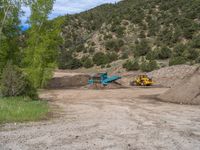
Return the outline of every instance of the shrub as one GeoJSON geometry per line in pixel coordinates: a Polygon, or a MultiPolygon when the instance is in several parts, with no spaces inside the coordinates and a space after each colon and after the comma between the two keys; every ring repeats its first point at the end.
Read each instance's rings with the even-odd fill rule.
{"type": "Polygon", "coordinates": [[[107,66],[106,64],[106,68],[110,68],[111,66],[109,63],[107,66]]]}
{"type": "Polygon", "coordinates": [[[123,52],[120,58],[123,59],[127,59],[128,57],[128,53],[124,52],[123,52]]]}
{"type": "Polygon", "coordinates": [[[140,68],[139,64],[137,60],[132,62],[133,61],[128,60],[123,64],[123,68],[124,68],[128,71],[135,71],[140,69],[140,68]]]}
{"type": "Polygon", "coordinates": [[[135,51],[135,55],[138,56],[143,56],[147,54],[151,49],[148,45],[147,41],[146,40],[142,40],[139,44],[136,45],[135,51]]]}
{"type": "Polygon", "coordinates": [[[149,72],[159,68],[157,62],[154,60],[150,60],[149,62],[147,61],[143,61],[141,65],[140,64],[140,69],[145,72],[149,72]]]}
{"type": "Polygon", "coordinates": [[[108,50],[120,51],[118,50],[124,45],[124,41],[122,39],[118,39],[116,40],[110,40],[105,43],[105,48],[108,50]]]}
{"type": "Polygon", "coordinates": [[[0,91],[1,95],[5,97],[22,96],[28,96],[32,98],[36,98],[37,97],[37,93],[36,89],[32,86],[30,81],[28,79],[19,68],[15,66],[10,63],[8,63],[3,70],[1,81],[0,91]]]}
{"type": "Polygon", "coordinates": [[[95,48],[94,47],[90,47],[89,49],[89,53],[92,54],[95,52],[95,48]]]}
{"type": "Polygon", "coordinates": [[[170,58],[170,57],[172,53],[170,49],[167,47],[166,46],[162,47],[159,51],[158,56],[159,59],[165,59],[170,58]]]}
{"type": "Polygon", "coordinates": [[[109,62],[109,58],[108,58],[106,54],[105,56],[105,54],[101,52],[97,52],[93,57],[93,62],[98,66],[106,64],[109,62]]]}
{"type": "Polygon", "coordinates": [[[195,48],[200,48],[200,35],[195,37],[192,39],[192,47],[195,48]]]}
{"type": "Polygon", "coordinates": [[[200,52],[192,48],[190,48],[186,51],[186,55],[187,59],[192,60],[193,60],[197,59],[200,54],[198,53],[200,52]]]}
{"type": "Polygon", "coordinates": [[[84,60],[83,65],[85,68],[90,68],[94,66],[93,61],[89,58],[88,58],[84,60]]]}
{"type": "Polygon", "coordinates": [[[82,44],[76,47],[76,52],[81,52],[85,50],[85,46],[82,44]]]}
{"type": "Polygon", "coordinates": [[[195,61],[196,63],[200,63],[200,55],[195,61]]]}
{"type": "Polygon", "coordinates": [[[148,60],[152,60],[157,58],[158,57],[158,53],[155,51],[149,51],[146,56],[147,61],[148,60]]]}
{"type": "Polygon", "coordinates": [[[184,51],[187,50],[187,46],[182,44],[178,44],[174,47],[173,54],[174,57],[183,56],[184,51]]]}
{"type": "Polygon", "coordinates": [[[186,63],[186,59],[185,58],[181,56],[176,56],[178,57],[172,57],[169,62],[169,66],[175,65],[184,64],[186,63]]]}
{"type": "Polygon", "coordinates": [[[107,53],[107,55],[109,63],[110,63],[117,60],[118,58],[118,57],[117,53],[113,52],[111,53],[107,53]]]}

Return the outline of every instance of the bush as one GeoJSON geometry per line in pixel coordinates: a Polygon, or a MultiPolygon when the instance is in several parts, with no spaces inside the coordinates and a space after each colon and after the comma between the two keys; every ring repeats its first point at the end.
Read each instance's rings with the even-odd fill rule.
{"type": "Polygon", "coordinates": [[[148,45],[147,41],[145,40],[141,41],[138,45],[137,43],[135,50],[135,55],[138,56],[143,56],[147,54],[151,49],[148,45]]]}
{"type": "Polygon", "coordinates": [[[150,60],[149,62],[147,61],[143,61],[141,65],[140,64],[140,69],[145,72],[149,72],[159,68],[157,62],[154,60],[150,60]]]}
{"type": "Polygon", "coordinates": [[[200,35],[195,37],[192,39],[192,47],[195,48],[200,48],[200,35]]]}
{"type": "Polygon", "coordinates": [[[148,60],[152,60],[157,58],[158,57],[158,53],[155,51],[149,51],[146,56],[147,61],[148,60]]]}
{"type": "Polygon", "coordinates": [[[36,89],[32,86],[30,81],[28,79],[19,68],[15,66],[10,63],[8,63],[3,70],[1,81],[0,92],[3,97],[23,96],[28,96],[32,98],[36,98],[37,97],[37,93],[36,89]]]}
{"type": "Polygon", "coordinates": [[[200,63],[200,55],[195,61],[196,63],[200,63]]]}
{"type": "Polygon", "coordinates": [[[178,56],[176,57],[172,57],[169,62],[169,66],[175,65],[184,64],[186,63],[186,59],[184,57],[178,56]]]}
{"type": "Polygon", "coordinates": [[[124,52],[123,52],[120,58],[123,59],[127,59],[128,57],[128,53],[124,52]]]}
{"type": "Polygon", "coordinates": [[[124,68],[128,71],[135,71],[140,69],[140,67],[138,61],[133,61],[133,62],[129,60],[128,60],[123,64],[123,68],[124,68]]]}
{"type": "Polygon", "coordinates": [[[110,68],[111,66],[109,63],[107,66],[106,64],[106,68],[110,68]]]}
{"type": "Polygon", "coordinates": [[[188,49],[189,48],[185,45],[181,44],[177,44],[174,49],[173,54],[174,58],[175,57],[183,56],[184,51],[188,49]]]}
{"type": "Polygon", "coordinates": [[[197,59],[200,54],[198,53],[200,52],[192,48],[190,48],[186,51],[186,55],[187,59],[192,60],[193,60],[197,59]]]}
{"type": "Polygon", "coordinates": [[[93,61],[89,58],[88,58],[84,60],[83,65],[85,68],[90,68],[94,66],[93,61]]]}
{"type": "Polygon", "coordinates": [[[83,52],[85,49],[85,47],[82,43],[80,46],[79,44],[76,48],[76,52],[83,52]]]}
{"type": "Polygon", "coordinates": [[[160,59],[166,59],[171,57],[172,52],[171,51],[168,47],[165,46],[163,47],[159,50],[158,57],[160,59]]]}
{"type": "Polygon", "coordinates": [[[109,62],[109,58],[108,58],[106,54],[105,56],[105,54],[101,52],[97,52],[93,57],[93,62],[98,66],[107,64],[109,62]]]}
{"type": "Polygon", "coordinates": [[[113,52],[111,53],[107,53],[107,55],[109,63],[110,63],[117,60],[118,58],[118,57],[117,53],[113,52]]]}
{"type": "Polygon", "coordinates": [[[119,51],[122,46],[124,45],[124,41],[122,39],[119,39],[115,40],[110,40],[105,43],[105,48],[108,50],[119,51]]]}
{"type": "Polygon", "coordinates": [[[92,54],[95,52],[95,48],[94,47],[90,47],[89,49],[89,53],[92,54]]]}

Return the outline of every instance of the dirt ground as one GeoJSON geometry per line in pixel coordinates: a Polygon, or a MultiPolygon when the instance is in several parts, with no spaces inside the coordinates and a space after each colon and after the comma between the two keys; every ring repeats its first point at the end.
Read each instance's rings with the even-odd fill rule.
{"type": "Polygon", "coordinates": [[[52,119],[45,121],[33,123],[7,124],[0,127],[0,150],[31,150],[42,149],[59,150],[63,149],[70,150],[149,150],[186,150],[190,149],[195,150],[200,150],[200,106],[182,105],[160,102],[147,97],[150,95],[159,94],[165,92],[167,88],[129,88],[127,89],[103,90],[74,89],[62,90],[47,90],[41,92],[41,97],[47,99],[51,99],[50,103],[53,111],[58,113],[52,119]]]}

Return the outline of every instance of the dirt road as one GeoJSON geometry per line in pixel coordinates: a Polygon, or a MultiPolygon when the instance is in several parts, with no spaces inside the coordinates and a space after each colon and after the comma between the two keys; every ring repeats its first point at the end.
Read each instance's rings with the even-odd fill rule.
{"type": "Polygon", "coordinates": [[[148,98],[145,96],[162,93],[167,90],[163,88],[135,88],[136,89],[100,90],[61,90],[43,91],[41,95],[42,97],[49,98],[53,100],[51,103],[55,110],[60,114],[60,118],[55,118],[48,121],[44,121],[36,123],[20,124],[9,124],[0,127],[0,149],[27,150],[43,149],[58,150],[64,149],[69,150],[137,150],[200,150],[200,106],[179,105],[175,104],[159,102],[148,98]]]}

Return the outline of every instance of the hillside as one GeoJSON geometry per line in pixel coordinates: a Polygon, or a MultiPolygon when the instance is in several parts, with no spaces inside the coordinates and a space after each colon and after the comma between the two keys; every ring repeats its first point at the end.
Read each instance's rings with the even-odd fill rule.
{"type": "Polygon", "coordinates": [[[124,62],[123,66],[129,70],[136,70],[140,69],[144,71],[150,71],[167,65],[186,64],[194,64],[200,62],[200,0],[175,0],[171,1],[161,0],[124,0],[116,4],[106,4],[76,15],[69,15],[57,18],[51,22],[58,24],[58,23],[62,23],[61,28],[61,34],[63,41],[60,47],[59,68],[64,69],[76,69],[82,67],[89,68],[95,65],[110,68],[112,62],[123,58],[124,62]]]}

